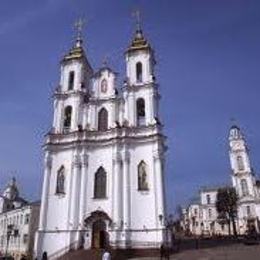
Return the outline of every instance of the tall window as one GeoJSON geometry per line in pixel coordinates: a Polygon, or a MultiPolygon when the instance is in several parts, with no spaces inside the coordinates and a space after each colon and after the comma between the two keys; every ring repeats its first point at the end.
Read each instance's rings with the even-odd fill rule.
{"type": "Polygon", "coordinates": [[[248,185],[246,179],[242,179],[241,182],[241,186],[242,194],[243,196],[247,196],[249,194],[248,189],[248,185]]]}
{"type": "Polygon", "coordinates": [[[246,206],[247,216],[250,216],[251,214],[251,210],[250,206],[246,206]]]}
{"type": "Polygon", "coordinates": [[[136,64],[136,80],[137,82],[141,82],[143,81],[143,77],[142,64],[143,63],[139,62],[136,64]]]}
{"type": "Polygon", "coordinates": [[[238,156],[237,159],[238,169],[239,171],[243,171],[244,169],[244,164],[242,156],[238,156]]]}
{"type": "Polygon", "coordinates": [[[100,167],[95,174],[94,187],[94,198],[105,198],[106,196],[106,186],[107,180],[106,173],[103,167],[100,167]]]}
{"type": "Polygon", "coordinates": [[[208,193],[206,197],[207,201],[207,204],[211,204],[211,199],[209,194],[208,193]]]}
{"type": "Polygon", "coordinates": [[[148,186],[147,173],[147,166],[145,162],[143,161],[141,161],[138,166],[138,190],[142,191],[147,190],[148,190],[148,186]]]}
{"type": "Polygon", "coordinates": [[[137,124],[138,126],[145,125],[145,102],[143,98],[139,98],[137,101],[136,105],[137,107],[137,124]]]}
{"type": "Polygon", "coordinates": [[[208,217],[211,218],[212,218],[212,209],[208,209],[208,217]]]}
{"type": "Polygon", "coordinates": [[[72,71],[69,73],[68,86],[68,90],[73,90],[74,87],[74,83],[75,75],[74,71],[72,71]]]}
{"type": "Polygon", "coordinates": [[[62,167],[59,169],[57,173],[56,186],[56,194],[64,194],[65,192],[65,173],[64,175],[65,170],[64,166],[60,166],[62,167]]]}
{"type": "Polygon", "coordinates": [[[64,114],[64,128],[68,128],[67,129],[71,127],[72,110],[72,107],[71,106],[67,106],[65,109],[64,114]]]}
{"type": "Polygon", "coordinates": [[[106,109],[104,108],[103,108],[99,111],[98,116],[98,130],[101,131],[106,131],[108,128],[108,113],[106,109]]]}

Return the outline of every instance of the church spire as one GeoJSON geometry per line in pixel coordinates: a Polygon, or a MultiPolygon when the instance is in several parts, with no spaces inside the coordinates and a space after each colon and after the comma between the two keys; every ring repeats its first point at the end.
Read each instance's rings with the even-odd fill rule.
{"type": "Polygon", "coordinates": [[[75,31],[76,33],[75,42],[73,46],[70,50],[68,54],[65,55],[62,61],[63,62],[75,59],[82,59],[82,58],[86,59],[85,50],[84,52],[83,43],[83,35],[84,19],[81,18],[77,20],[74,25],[75,31]]]}
{"type": "Polygon", "coordinates": [[[148,42],[145,38],[143,34],[142,27],[141,29],[141,24],[140,11],[138,10],[136,10],[133,14],[136,20],[136,28],[134,38],[131,43],[131,44],[128,49],[127,52],[130,52],[138,50],[150,50],[151,48],[150,44],[148,42]]]}

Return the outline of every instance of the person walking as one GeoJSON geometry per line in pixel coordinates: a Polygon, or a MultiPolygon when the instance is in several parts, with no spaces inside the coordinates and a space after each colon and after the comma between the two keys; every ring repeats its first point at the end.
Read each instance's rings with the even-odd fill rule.
{"type": "Polygon", "coordinates": [[[111,256],[110,252],[106,249],[105,248],[102,258],[102,260],[111,260],[111,256]]]}

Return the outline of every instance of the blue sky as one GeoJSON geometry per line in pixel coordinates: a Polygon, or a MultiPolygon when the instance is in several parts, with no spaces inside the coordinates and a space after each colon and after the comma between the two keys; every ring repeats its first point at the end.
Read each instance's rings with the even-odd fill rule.
{"type": "Polygon", "coordinates": [[[169,208],[173,211],[177,204],[187,202],[201,185],[216,185],[230,182],[230,172],[227,137],[231,118],[235,118],[244,131],[250,147],[251,159],[256,172],[260,172],[260,109],[259,105],[260,91],[260,2],[251,0],[146,0],[140,1],[98,0],[48,0],[44,1],[26,0],[2,0],[0,8],[0,86],[1,90],[0,101],[0,120],[1,124],[0,145],[0,188],[4,185],[11,176],[16,175],[23,194],[32,200],[40,197],[42,176],[42,147],[44,135],[51,126],[52,118],[52,93],[58,82],[59,72],[59,60],[71,46],[73,37],[72,25],[77,17],[84,16],[88,22],[83,34],[88,58],[95,69],[100,66],[104,56],[108,56],[112,68],[119,72],[119,83],[124,77],[124,60],[123,53],[129,43],[134,31],[134,23],[130,13],[138,7],[142,11],[143,30],[156,52],[157,64],[157,78],[160,83],[161,101],[161,115],[164,121],[168,147],[166,171],[167,177],[167,195],[169,208]]]}

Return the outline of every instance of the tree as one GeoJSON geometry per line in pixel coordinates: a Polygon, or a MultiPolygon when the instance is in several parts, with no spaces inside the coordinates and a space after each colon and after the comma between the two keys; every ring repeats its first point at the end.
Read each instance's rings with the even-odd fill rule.
{"type": "Polygon", "coordinates": [[[223,221],[227,220],[229,227],[229,234],[230,232],[230,223],[232,223],[233,232],[234,236],[237,236],[236,224],[235,221],[237,217],[237,212],[238,196],[235,189],[232,187],[226,187],[218,189],[216,204],[216,208],[218,213],[218,219],[223,221]]]}

